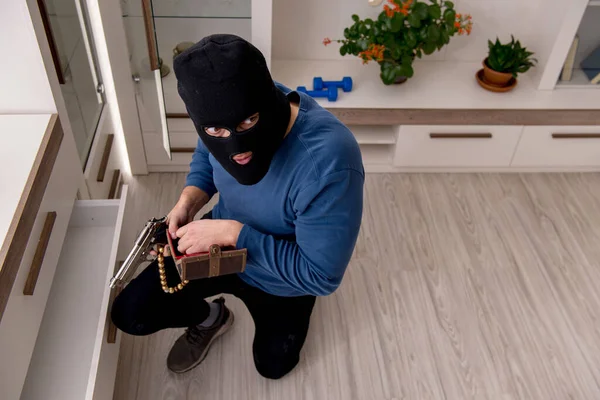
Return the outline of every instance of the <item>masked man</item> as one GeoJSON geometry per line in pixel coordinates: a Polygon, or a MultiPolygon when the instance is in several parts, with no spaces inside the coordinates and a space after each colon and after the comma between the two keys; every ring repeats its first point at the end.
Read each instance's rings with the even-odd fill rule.
{"type": "MultiPolygon", "coordinates": [[[[178,251],[189,254],[206,251],[213,244],[247,249],[247,265],[243,273],[190,281],[181,291],[171,294],[162,291],[156,262],[150,265],[124,289],[114,302],[111,317],[118,328],[133,335],[147,335],[166,328],[187,327],[185,333],[176,341],[167,358],[168,369],[178,373],[191,370],[205,358],[212,343],[232,326],[234,317],[221,298],[210,303],[205,298],[224,293],[232,294],[244,302],[255,323],[253,355],[257,371],[264,377],[278,379],[296,367],[308,331],[310,316],[317,296],[328,296],[340,285],[357,240],[362,215],[364,172],[359,148],[352,134],[340,121],[305,94],[294,92],[272,80],[263,55],[250,43],[234,35],[213,35],[204,39],[174,59],[174,69],[178,82],[178,91],[197,130],[199,139],[185,187],[178,202],[168,215],[169,231],[173,238],[178,238],[178,251]],[[212,211],[200,220],[193,221],[196,214],[218,191],[219,201],[212,211]]],[[[166,257],[165,262],[168,282],[180,283],[171,258],[166,257]]]]}

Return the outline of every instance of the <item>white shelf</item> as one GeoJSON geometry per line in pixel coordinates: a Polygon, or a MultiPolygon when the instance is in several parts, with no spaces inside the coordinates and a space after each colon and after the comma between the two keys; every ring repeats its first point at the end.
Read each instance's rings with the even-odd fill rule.
{"type": "Polygon", "coordinates": [[[361,145],[360,148],[364,165],[367,170],[369,166],[384,165],[391,165],[395,149],[393,145],[385,145],[367,144],[365,145],[361,145]]]}
{"type": "Polygon", "coordinates": [[[111,370],[115,371],[119,343],[107,345],[105,339],[109,290],[108,282],[114,271],[128,188],[124,185],[121,200],[90,200],[76,201],[56,273],[21,398],[22,400],[37,399],[53,400],[74,399],[88,400],[112,397],[112,389],[105,386],[111,381],[100,381],[96,388],[97,377],[111,370]]]}
{"type": "Polygon", "coordinates": [[[600,84],[592,84],[583,70],[579,69],[573,69],[572,79],[568,81],[564,81],[560,80],[557,83],[557,89],[570,89],[574,88],[579,89],[600,89],[600,84]]]}
{"type": "Polygon", "coordinates": [[[600,103],[600,91],[592,91],[579,88],[558,91],[546,90],[538,90],[528,74],[520,75],[517,86],[513,91],[505,93],[492,93],[481,88],[475,80],[475,74],[481,67],[481,63],[469,63],[446,61],[425,61],[415,63],[415,76],[403,84],[386,86],[380,81],[378,64],[362,65],[360,60],[327,61],[293,60],[274,60],[272,70],[273,78],[292,89],[302,85],[312,87],[313,77],[320,76],[326,79],[336,80],[346,76],[352,76],[354,83],[353,91],[348,93],[340,92],[337,102],[330,102],[325,99],[316,99],[320,104],[328,108],[436,109],[596,109],[600,103]]]}
{"type": "Polygon", "coordinates": [[[360,125],[352,125],[348,127],[351,130],[359,144],[395,144],[396,140],[396,129],[391,126],[360,125]]]}

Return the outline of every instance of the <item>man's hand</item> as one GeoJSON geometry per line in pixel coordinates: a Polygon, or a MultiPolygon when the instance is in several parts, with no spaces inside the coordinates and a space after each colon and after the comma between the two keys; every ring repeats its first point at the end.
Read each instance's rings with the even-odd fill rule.
{"type": "Polygon", "coordinates": [[[176,236],[180,238],[178,245],[179,252],[186,254],[190,254],[203,252],[207,252],[212,244],[216,244],[223,247],[236,245],[240,232],[243,226],[241,223],[231,220],[212,220],[206,219],[191,222],[177,230],[176,236]]]}
{"type": "Polygon", "coordinates": [[[181,227],[184,226],[193,220],[194,215],[191,215],[190,209],[191,207],[185,204],[177,203],[175,206],[167,216],[168,228],[169,233],[171,236],[171,238],[175,238],[177,230],[181,227]]]}
{"type": "Polygon", "coordinates": [[[191,222],[200,209],[208,202],[209,198],[207,194],[199,188],[191,186],[188,186],[184,188],[179,200],[167,216],[168,230],[172,238],[176,238],[175,234],[179,228],[191,222]]]}

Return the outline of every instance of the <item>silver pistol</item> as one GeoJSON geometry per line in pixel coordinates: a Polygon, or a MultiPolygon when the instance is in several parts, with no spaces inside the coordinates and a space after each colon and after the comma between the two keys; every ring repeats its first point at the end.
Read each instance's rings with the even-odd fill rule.
{"type": "Polygon", "coordinates": [[[111,289],[117,286],[121,286],[129,282],[129,281],[138,268],[141,263],[148,261],[147,257],[155,244],[161,231],[166,231],[166,217],[158,219],[152,218],[146,223],[144,228],[140,233],[135,241],[134,245],[123,264],[115,275],[110,281],[110,287],[111,289]]]}

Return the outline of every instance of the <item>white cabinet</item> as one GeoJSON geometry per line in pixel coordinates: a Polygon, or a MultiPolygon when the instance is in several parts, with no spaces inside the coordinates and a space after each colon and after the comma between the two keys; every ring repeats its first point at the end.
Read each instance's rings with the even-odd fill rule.
{"type": "Polygon", "coordinates": [[[515,167],[600,167],[600,126],[529,126],[524,128],[523,134],[511,165],[515,167]]]}
{"type": "Polygon", "coordinates": [[[394,160],[394,167],[505,167],[509,166],[523,128],[522,126],[433,126],[422,125],[418,126],[402,126],[398,136],[394,160]]]}
{"type": "Polygon", "coordinates": [[[114,343],[107,343],[108,327],[108,312],[110,292],[108,284],[114,272],[127,195],[127,186],[123,186],[120,200],[84,200],[75,202],[54,280],[20,400],[66,400],[111,400],[113,391],[118,357],[120,334],[114,343]]]}
{"type": "Polygon", "coordinates": [[[55,163],[20,265],[0,325],[0,385],[3,399],[18,399],[25,379],[44,312],[71,214],[77,191],[78,173],[82,174],[76,153],[63,143],[60,149],[55,163]],[[38,276],[32,270],[35,253],[41,263],[38,276]],[[29,289],[25,295],[24,291],[26,284],[29,289]]]}

